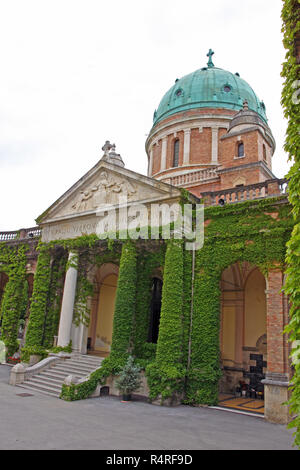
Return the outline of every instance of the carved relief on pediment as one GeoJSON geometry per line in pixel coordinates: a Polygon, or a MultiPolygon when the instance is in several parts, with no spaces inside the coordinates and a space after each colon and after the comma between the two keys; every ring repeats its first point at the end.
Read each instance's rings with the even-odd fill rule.
{"type": "Polygon", "coordinates": [[[106,170],[102,170],[98,178],[94,183],[84,190],[80,190],[79,194],[75,200],[71,205],[71,211],[80,212],[96,209],[102,205],[114,205],[119,203],[122,199],[126,198],[129,202],[137,191],[136,186],[126,179],[112,177],[106,170]]]}

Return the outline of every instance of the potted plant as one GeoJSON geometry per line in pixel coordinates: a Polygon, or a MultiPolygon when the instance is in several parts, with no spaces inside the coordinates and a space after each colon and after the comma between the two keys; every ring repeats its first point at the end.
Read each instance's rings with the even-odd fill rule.
{"type": "Polygon", "coordinates": [[[127,361],[118,378],[115,383],[116,388],[122,392],[123,401],[131,401],[131,394],[140,387],[141,384],[140,367],[134,365],[134,358],[130,355],[127,361]]]}

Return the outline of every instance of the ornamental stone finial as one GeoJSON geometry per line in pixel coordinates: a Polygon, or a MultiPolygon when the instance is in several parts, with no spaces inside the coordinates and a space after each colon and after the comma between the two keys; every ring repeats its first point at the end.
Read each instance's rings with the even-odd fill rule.
{"type": "Polygon", "coordinates": [[[111,145],[110,142],[111,141],[106,141],[103,147],[102,148],[103,152],[104,150],[104,155],[102,156],[108,156],[109,152],[113,147],[112,143],[111,145]]]}
{"type": "Polygon", "coordinates": [[[212,60],[212,56],[215,54],[213,50],[211,49],[209,49],[209,51],[207,55],[208,58],[209,56],[209,60],[207,64],[209,68],[215,67],[214,66],[214,64],[212,60]]]}
{"type": "Polygon", "coordinates": [[[245,99],[243,103],[243,110],[245,111],[249,110],[248,101],[245,99]]]}
{"type": "Polygon", "coordinates": [[[101,160],[103,160],[109,163],[110,163],[124,167],[125,165],[120,154],[116,154],[116,146],[115,144],[111,144],[110,141],[106,141],[102,149],[104,153],[101,160]]]}

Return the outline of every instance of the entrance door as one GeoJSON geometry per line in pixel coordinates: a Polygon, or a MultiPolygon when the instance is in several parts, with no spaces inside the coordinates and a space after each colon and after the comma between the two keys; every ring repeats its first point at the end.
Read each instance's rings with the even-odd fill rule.
{"type": "Polygon", "coordinates": [[[114,314],[115,300],[118,276],[115,274],[111,274],[104,278],[100,286],[99,299],[97,309],[97,315],[96,322],[90,326],[90,330],[89,335],[92,339],[93,350],[102,353],[109,353],[111,348],[113,325],[113,318],[114,314]]]}

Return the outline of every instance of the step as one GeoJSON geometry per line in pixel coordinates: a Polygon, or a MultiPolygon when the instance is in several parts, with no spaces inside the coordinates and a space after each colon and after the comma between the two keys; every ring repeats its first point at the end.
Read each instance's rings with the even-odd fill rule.
{"type": "Polygon", "coordinates": [[[37,381],[41,383],[49,383],[55,385],[60,386],[64,383],[64,379],[62,378],[55,378],[49,377],[39,374],[34,376],[29,380],[33,380],[37,382],[37,381]]]}
{"type": "Polygon", "coordinates": [[[69,362],[67,363],[58,363],[55,367],[74,368],[85,370],[94,370],[98,367],[96,365],[90,364],[82,364],[75,362],[69,362]]]}
{"type": "Polygon", "coordinates": [[[102,361],[100,362],[91,362],[93,363],[86,361],[82,361],[68,360],[64,363],[66,364],[75,365],[86,367],[90,367],[97,368],[101,367],[102,361]]]}
{"type": "Polygon", "coordinates": [[[67,361],[74,361],[80,363],[97,364],[101,364],[103,362],[103,358],[95,359],[91,360],[85,357],[79,357],[81,358],[73,357],[71,359],[67,359],[67,361]]]}
{"type": "Polygon", "coordinates": [[[29,386],[27,386],[24,384],[20,384],[15,386],[32,392],[37,392],[51,396],[57,398],[59,398],[60,394],[55,393],[44,390],[40,390],[29,386]]]}
{"type": "Polygon", "coordinates": [[[32,390],[33,391],[37,391],[43,393],[51,394],[53,396],[59,397],[60,395],[61,390],[54,390],[49,388],[45,386],[44,387],[40,385],[32,384],[28,382],[24,382],[23,384],[19,385],[20,387],[32,390]]]}
{"type": "MultiPolygon", "coordinates": [[[[43,377],[51,378],[59,380],[63,382],[65,378],[69,375],[74,375],[74,374],[58,374],[54,372],[51,372],[47,370],[46,370],[38,375],[42,375],[43,373],[43,377]]],[[[83,378],[81,376],[77,376],[75,375],[75,377],[81,379],[79,378],[83,378]]]]}
{"type": "Polygon", "coordinates": [[[57,370],[56,372],[55,368],[50,368],[52,369],[47,369],[40,373],[46,374],[50,374],[52,377],[61,378],[63,379],[69,375],[73,375],[72,374],[67,372],[68,371],[63,371],[57,370]]]}
{"type": "Polygon", "coordinates": [[[104,358],[81,355],[78,355],[59,363],[31,377],[22,384],[18,384],[19,387],[33,392],[37,392],[58,398],[60,396],[62,385],[66,377],[70,375],[74,376],[77,379],[81,379],[89,375],[95,370],[100,368],[104,358]]]}
{"type": "Polygon", "coordinates": [[[69,366],[56,366],[55,369],[56,371],[64,373],[65,372],[69,374],[69,375],[73,373],[81,374],[83,376],[89,375],[89,374],[95,370],[95,369],[92,368],[88,369],[82,369],[81,367],[69,366]]]}
{"type": "Polygon", "coordinates": [[[39,388],[43,390],[51,391],[60,393],[61,389],[61,386],[57,385],[49,384],[48,383],[43,381],[41,383],[39,380],[35,379],[31,379],[29,380],[24,382],[25,385],[28,385],[33,386],[39,388]]]}
{"type": "Polygon", "coordinates": [[[100,358],[90,359],[87,357],[82,356],[80,357],[76,357],[72,356],[71,358],[65,360],[68,361],[72,361],[88,363],[90,364],[99,363],[103,362],[104,358],[100,358]]]}

